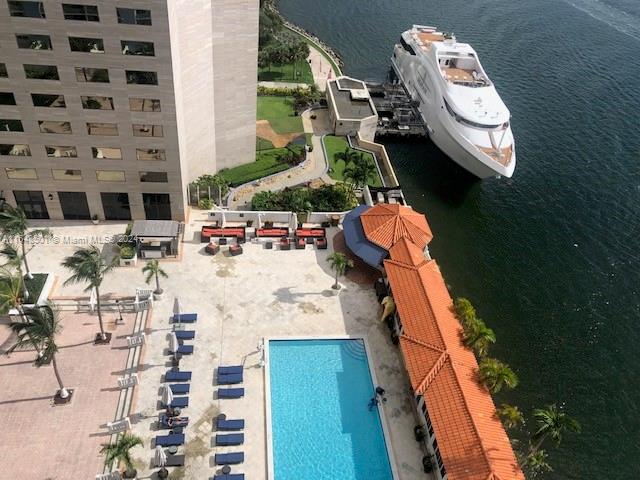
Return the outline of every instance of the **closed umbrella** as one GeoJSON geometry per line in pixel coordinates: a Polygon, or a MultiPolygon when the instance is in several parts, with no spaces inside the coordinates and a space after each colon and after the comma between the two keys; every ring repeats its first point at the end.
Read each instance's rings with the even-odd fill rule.
{"type": "Polygon", "coordinates": [[[174,296],[174,302],[173,311],[174,315],[177,319],[178,326],[175,328],[180,328],[181,313],[182,307],[181,309],[181,304],[178,298],[174,296]]]}
{"type": "Polygon", "coordinates": [[[177,352],[179,345],[177,337],[175,333],[176,332],[173,332],[169,334],[169,350],[175,354],[177,352]]]}
{"type": "Polygon", "coordinates": [[[173,401],[174,397],[173,398],[173,393],[169,385],[164,385],[162,394],[162,398],[161,400],[168,408],[173,401]]]}
{"type": "Polygon", "coordinates": [[[157,467],[163,467],[165,466],[167,461],[167,457],[162,447],[160,446],[156,446],[154,456],[154,462],[157,467]]]}
{"type": "Polygon", "coordinates": [[[292,212],[290,218],[290,227],[293,231],[294,230],[297,228],[298,224],[298,218],[297,213],[293,212],[292,212]]]}
{"type": "Polygon", "coordinates": [[[97,305],[97,296],[95,287],[92,287],[89,302],[90,312],[94,312],[97,305]]]}

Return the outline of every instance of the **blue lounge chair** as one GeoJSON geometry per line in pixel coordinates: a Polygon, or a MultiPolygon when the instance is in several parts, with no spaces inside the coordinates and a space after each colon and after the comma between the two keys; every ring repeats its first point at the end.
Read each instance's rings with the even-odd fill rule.
{"type": "Polygon", "coordinates": [[[232,434],[216,434],[216,446],[233,446],[242,445],[244,442],[244,433],[234,433],[232,434]]]}
{"type": "Polygon", "coordinates": [[[243,381],[243,374],[242,373],[238,374],[218,374],[217,381],[218,385],[226,385],[242,383],[243,381]]]}
{"type": "Polygon", "coordinates": [[[184,396],[182,397],[175,397],[169,406],[173,408],[183,408],[188,407],[189,403],[189,398],[188,396],[184,396]]]}
{"type": "Polygon", "coordinates": [[[242,473],[236,473],[232,474],[228,474],[214,475],[213,479],[216,480],[245,480],[245,475],[242,473]]]}
{"type": "Polygon", "coordinates": [[[191,330],[177,330],[173,333],[175,333],[177,339],[180,340],[191,340],[195,338],[195,331],[191,330]]]}
{"type": "Polygon", "coordinates": [[[221,453],[215,454],[215,461],[216,465],[225,465],[238,464],[243,463],[244,459],[244,452],[233,452],[231,453],[221,453]]]}
{"type": "Polygon", "coordinates": [[[177,371],[169,370],[165,375],[165,382],[183,382],[190,381],[192,376],[192,372],[188,371],[177,371]]]}
{"type": "Polygon", "coordinates": [[[194,345],[180,345],[175,353],[186,355],[193,354],[194,349],[194,345]]]}
{"type": "Polygon", "coordinates": [[[184,444],[185,438],[185,434],[173,434],[169,435],[156,436],[155,441],[155,446],[176,446],[184,444]]]}
{"type": "Polygon", "coordinates": [[[181,315],[174,314],[171,320],[175,323],[193,323],[197,321],[197,313],[186,313],[184,314],[179,314],[181,315]]]}
{"type": "Polygon", "coordinates": [[[190,384],[172,384],[171,383],[170,388],[173,394],[188,394],[190,391],[190,384]]]}
{"type": "Polygon", "coordinates": [[[244,396],[244,388],[219,388],[218,391],[218,398],[229,399],[240,398],[244,396]]]}
{"type": "Polygon", "coordinates": [[[244,429],[245,423],[244,419],[227,420],[227,419],[218,418],[216,424],[217,430],[224,431],[229,431],[240,430],[244,429]]]}
{"type": "Polygon", "coordinates": [[[174,420],[170,426],[168,422],[169,417],[163,414],[159,418],[159,427],[164,429],[168,429],[178,427],[186,427],[189,422],[189,417],[170,417],[174,420]]]}
{"type": "Polygon", "coordinates": [[[243,371],[243,366],[239,365],[237,366],[222,366],[218,367],[218,375],[237,374],[241,374],[243,371]]]}
{"type": "Polygon", "coordinates": [[[168,455],[167,458],[166,463],[163,465],[166,467],[173,467],[184,466],[185,459],[185,455],[168,455]]]}

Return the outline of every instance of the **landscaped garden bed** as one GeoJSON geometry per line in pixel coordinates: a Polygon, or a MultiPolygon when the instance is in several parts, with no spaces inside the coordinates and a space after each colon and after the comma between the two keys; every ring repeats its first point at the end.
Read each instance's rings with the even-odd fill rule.
{"type": "MultiPolygon", "coordinates": [[[[347,167],[351,162],[346,163],[343,158],[345,151],[349,154],[356,155],[361,154],[366,161],[375,165],[375,161],[372,154],[351,148],[345,138],[328,135],[324,137],[324,143],[329,164],[329,169],[328,173],[330,177],[337,181],[350,181],[345,176],[345,171],[347,167]]],[[[377,187],[382,187],[382,182],[376,168],[375,176],[372,176],[368,184],[377,187]]]]}

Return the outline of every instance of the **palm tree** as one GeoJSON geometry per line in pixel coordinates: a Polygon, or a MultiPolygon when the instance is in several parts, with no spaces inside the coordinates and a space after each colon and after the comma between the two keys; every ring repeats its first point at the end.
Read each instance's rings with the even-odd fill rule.
{"type": "Polygon", "coordinates": [[[564,433],[568,431],[580,433],[581,429],[579,422],[569,416],[554,404],[543,408],[534,410],[533,415],[539,428],[532,434],[531,439],[534,442],[531,448],[530,453],[534,454],[538,452],[543,443],[547,438],[551,438],[555,442],[556,446],[559,446],[563,438],[564,433]]]}
{"type": "Polygon", "coordinates": [[[124,464],[127,478],[135,478],[136,470],[129,451],[134,447],[143,445],[143,440],[139,437],[130,433],[126,432],[118,437],[117,441],[113,444],[103,444],[100,453],[105,454],[107,463],[110,464],[115,460],[124,464]]]}
{"type": "MultiPolygon", "coordinates": [[[[5,203],[0,211],[0,240],[11,243],[16,239],[20,239],[21,251],[21,258],[24,264],[27,277],[32,278],[26,256],[27,254],[25,245],[26,241],[28,226],[26,215],[22,208],[18,207],[14,207],[5,203]]],[[[46,237],[50,236],[51,232],[47,229],[35,229],[30,232],[31,237],[39,235],[46,237]]]]}
{"type": "Polygon", "coordinates": [[[469,300],[463,297],[460,297],[455,300],[454,305],[454,310],[457,317],[461,324],[464,326],[472,322],[476,317],[476,312],[473,306],[469,300]]]}
{"type": "Polygon", "coordinates": [[[156,289],[153,293],[158,295],[162,294],[163,290],[160,286],[159,277],[168,278],[168,276],[164,270],[160,267],[157,259],[152,259],[144,266],[142,270],[146,275],[145,281],[148,285],[155,276],[156,289]]]}
{"type": "Polygon", "coordinates": [[[468,347],[472,348],[478,357],[482,358],[486,356],[490,346],[496,342],[495,332],[490,328],[480,319],[475,319],[475,321],[465,327],[463,337],[465,343],[468,347]]]}
{"type": "Polygon", "coordinates": [[[337,290],[341,288],[338,282],[338,278],[345,273],[348,268],[352,268],[354,264],[352,260],[347,258],[343,253],[335,252],[328,256],[328,260],[332,269],[335,271],[335,284],[331,287],[337,290]]]}
{"type": "Polygon", "coordinates": [[[543,450],[537,450],[537,451],[529,453],[524,460],[524,468],[528,478],[537,478],[538,476],[553,470],[551,466],[548,462],[548,454],[543,450]]]}
{"type": "Polygon", "coordinates": [[[0,315],[5,315],[12,309],[17,309],[22,317],[22,303],[24,298],[23,285],[24,281],[21,275],[15,275],[8,269],[0,267],[0,315]]]}
{"type": "Polygon", "coordinates": [[[338,152],[334,154],[334,160],[337,161],[343,160],[345,164],[345,166],[349,165],[358,156],[358,152],[354,150],[347,146],[343,152],[338,152]]]}
{"type": "Polygon", "coordinates": [[[519,381],[517,376],[508,365],[496,359],[490,358],[483,358],[479,365],[479,375],[481,383],[492,393],[498,393],[505,387],[509,389],[512,389],[516,387],[519,381]]]}
{"type": "Polygon", "coordinates": [[[22,270],[23,258],[20,254],[11,244],[5,243],[0,251],[0,255],[7,259],[6,265],[16,269],[19,275],[22,280],[21,282],[23,299],[26,303],[29,297],[29,293],[24,277],[22,270]]]}
{"type": "Polygon", "coordinates": [[[349,180],[353,187],[364,187],[369,182],[376,178],[377,170],[370,158],[366,157],[361,153],[358,153],[354,158],[352,162],[347,165],[344,171],[344,175],[345,179],[349,180]]]}
{"type": "Polygon", "coordinates": [[[56,342],[56,336],[62,329],[58,313],[51,305],[43,305],[32,308],[25,309],[24,314],[27,319],[27,322],[11,322],[9,326],[17,336],[17,340],[15,344],[7,350],[7,354],[12,352],[17,349],[30,345],[35,345],[40,346],[43,354],[43,358],[50,359],[59,387],[57,394],[60,398],[65,399],[69,397],[69,392],[65,387],[59,372],[55,354],[59,351],[56,342]]]}
{"type": "Polygon", "coordinates": [[[522,413],[518,407],[504,403],[497,410],[498,415],[507,429],[511,429],[519,426],[524,424],[524,417],[522,413]]]}
{"type": "Polygon", "coordinates": [[[95,287],[97,306],[97,310],[100,328],[100,337],[102,341],[106,341],[107,337],[104,330],[101,311],[101,305],[99,289],[104,279],[105,275],[111,271],[116,265],[118,261],[118,257],[116,255],[110,263],[105,260],[100,251],[95,245],[84,248],[78,248],[72,255],[67,257],[63,260],[62,265],[73,273],[63,284],[66,285],[83,282],[89,283],[85,291],[89,291],[95,287]]]}

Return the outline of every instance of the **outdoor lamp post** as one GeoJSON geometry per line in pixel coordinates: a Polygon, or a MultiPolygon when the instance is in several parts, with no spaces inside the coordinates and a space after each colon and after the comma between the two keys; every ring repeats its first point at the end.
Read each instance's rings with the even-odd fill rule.
{"type": "Polygon", "coordinates": [[[116,300],[116,304],[118,311],[118,318],[116,323],[120,324],[124,324],[124,320],[123,320],[120,302],[119,300],[116,300]]]}

